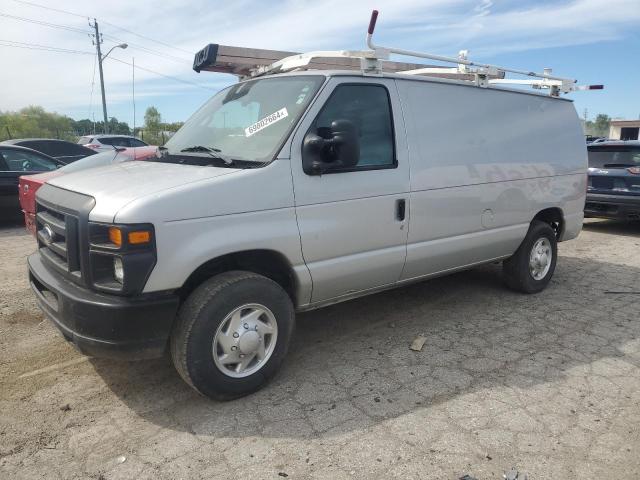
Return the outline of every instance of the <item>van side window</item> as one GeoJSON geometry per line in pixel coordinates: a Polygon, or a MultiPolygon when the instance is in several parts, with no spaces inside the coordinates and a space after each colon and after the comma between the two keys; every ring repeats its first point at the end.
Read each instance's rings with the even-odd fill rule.
{"type": "Polygon", "coordinates": [[[351,84],[340,85],[335,89],[312,125],[310,130],[316,130],[321,137],[329,134],[331,123],[337,120],[348,120],[356,126],[359,138],[360,156],[358,163],[347,170],[367,170],[381,168],[392,168],[396,166],[393,129],[389,94],[386,88],[380,85],[351,84]]]}

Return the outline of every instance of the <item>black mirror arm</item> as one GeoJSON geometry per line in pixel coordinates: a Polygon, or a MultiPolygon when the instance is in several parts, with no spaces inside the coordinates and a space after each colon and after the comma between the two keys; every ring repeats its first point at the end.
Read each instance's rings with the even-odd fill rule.
{"type": "Polygon", "coordinates": [[[314,175],[321,175],[327,171],[331,169],[339,168],[341,166],[341,162],[337,161],[329,162],[317,159],[312,162],[311,167],[314,175]]]}

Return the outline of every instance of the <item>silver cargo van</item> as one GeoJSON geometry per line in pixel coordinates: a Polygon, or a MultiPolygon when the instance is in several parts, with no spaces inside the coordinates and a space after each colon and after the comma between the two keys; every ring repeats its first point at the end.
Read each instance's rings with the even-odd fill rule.
{"type": "Polygon", "coordinates": [[[28,258],[30,282],[42,309],[68,339],[88,355],[147,359],[169,351],[179,374],[197,391],[214,398],[233,398],[259,389],[276,371],[283,360],[294,329],[295,312],[308,310],[490,262],[503,261],[506,285],[524,293],[539,293],[550,281],[557,262],[557,243],[577,237],[582,227],[586,188],[587,156],[580,123],[571,101],[543,94],[459,80],[398,73],[311,69],[250,77],[216,94],[172,137],[154,161],[122,163],[50,179],[37,193],[38,251],[28,258]]]}

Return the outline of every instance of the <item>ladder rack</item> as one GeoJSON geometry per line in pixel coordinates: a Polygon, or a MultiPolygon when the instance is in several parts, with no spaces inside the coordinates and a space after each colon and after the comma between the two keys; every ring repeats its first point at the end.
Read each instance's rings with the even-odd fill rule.
{"type": "MultiPolygon", "coordinates": [[[[242,79],[295,70],[350,70],[359,71],[363,69],[363,60],[375,62],[375,68],[369,67],[365,69],[368,73],[393,73],[402,72],[406,73],[426,68],[435,69],[427,75],[444,78],[473,80],[473,75],[469,74],[462,75],[455,69],[438,69],[437,67],[423,64],[393,61],[384,61],[380,62],[372,56],[373,51],[323,51],[300,53],[239,47],[216,44],[210,44],[196,54],[194,61],[193,68],[196,72],[205,71],[233,74],[242,79]]],[[[496,79],[502,78],[497,75],[496,79]]]]}
{"type": "Polygon", "coordinates": [[[197,72],[208,71],[234,74],[242,79],[300,70],[358,70],[367,75],[382,75],[386,73],[396,73],[411,76],[415,75],[463,80],[484,88],[494,85],[506,85],[529,86],[535,89],[548,89],[550,95],[556,97],[573,91],[603,89],[603,85],[594,85],[580,86],[575,79],[561,77],[552,75],[551,69],[544,69],[543,73],[515,69],[470,61],[466,50],[461,50],[456,58],[425,53],[402,49],[378,46],[373,43],[373,35],[379,12],[375,9],[372,13],[366,38],[368,50],[356,51],[343,50],[337,51],[318,51],[303,53],[236,47],[216,44],[210,44],[195,55],[193,69],[197,72]],[[456,65],[451,67],[394,61],[389,60],[391,54],[400,55],[456,65]],[[506,78],[507,73],[528,77],[527,79],[506,78]]]}

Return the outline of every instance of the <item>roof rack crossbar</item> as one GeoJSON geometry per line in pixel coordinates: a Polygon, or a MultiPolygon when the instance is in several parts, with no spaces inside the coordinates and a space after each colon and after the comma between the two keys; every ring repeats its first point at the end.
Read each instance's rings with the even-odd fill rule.
{"type": "Polygon", "coordinates": [[[520,70],[488,64],[474,62],[462,57],[455,58],[413,51],[395,48],[381,47],[374,45],[371,38],[371,34],[367,34],[367,44],[375,52],[381,51],[388,56],[388,54],[392,53],[405,56],[409,56],[428,59],[448,63],[454,63],[454,64],[477,67],[485,69],[489,72],[494,71],[502,71],[531,77],[546,78],[554,80],[576,83],[576,80],[572,79],[554,76],[546,73],[538,73],[531,71],[520,70]]]}

